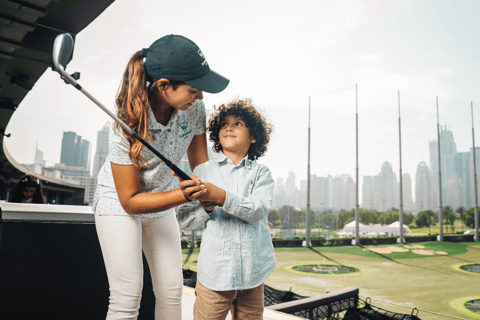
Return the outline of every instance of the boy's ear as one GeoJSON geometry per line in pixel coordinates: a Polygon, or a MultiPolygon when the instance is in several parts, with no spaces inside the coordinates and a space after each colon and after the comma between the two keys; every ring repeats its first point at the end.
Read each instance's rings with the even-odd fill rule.
{"type": "Polygon", "coordinates": [[[256,141],[252,136],[251,141],[252,145],[254,143],[256,143],[256,141]]]}

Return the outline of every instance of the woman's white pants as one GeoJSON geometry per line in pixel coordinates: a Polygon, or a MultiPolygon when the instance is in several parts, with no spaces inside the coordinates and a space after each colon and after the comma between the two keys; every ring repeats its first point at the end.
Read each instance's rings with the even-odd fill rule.
{"type": "Polygon", "coordinates": [[[137,319],[139,311],[143,282],[143,270],[142,249],[144,253],[150,269],[156,301],[155,310],[155,320],[181,320],[181,299],[183,291],[183,281],[181,261],[181,249],[178,224],[173,212],[159,218],[135,218],[128,216],[105,216],[95,215],[95,220],[97,232],[105,264],[110,290],[110,296],[107,320],[137,319]]]}

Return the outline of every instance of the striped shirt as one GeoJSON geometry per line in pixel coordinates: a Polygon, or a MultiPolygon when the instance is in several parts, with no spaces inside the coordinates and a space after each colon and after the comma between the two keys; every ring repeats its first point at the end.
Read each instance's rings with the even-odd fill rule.
{"type": "Polygon", "coordinates": [[[276,265],[275,254],[271,239],[268,223],[268,215],[272,202],[274,182],[269,169],[265,166],[249,160],[247,156],[237,165],[223,155],[218,159],[209,161],[196,167],[193,174],[205,181],[216,185],[226,191],[226,198],[223,207],[215,207],[214,211],[209,214],[205,211],[199,202],[190,202],[179,207],[177,218],[181,227],[188,229],[195,229],[205,223],[205,229],[203,233],[198,264],[198,279],[206,288],[216,291],[251,289],[264,283],[276,265]]]}

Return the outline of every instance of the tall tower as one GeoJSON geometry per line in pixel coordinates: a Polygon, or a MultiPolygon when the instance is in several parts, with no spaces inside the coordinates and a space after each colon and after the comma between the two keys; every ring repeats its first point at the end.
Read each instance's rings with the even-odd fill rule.
{"type": "Polygon", "coordinates": [[[75,132],[63,132],[63,135],[61,151],[61,156],[60,163],[62,163],[66,165],[67,166],[75,166],[75,146],[77,138],[77,136],[75,132]]]}
{"type": "Polygon", "coordinates": [[[96,151],[94,157],[94,161],[92,174],[93,178],[97,176],[100,169],[103,165],[106,160],[109,150],[109,132],[112,124],[109,120],[98,133],[97,131],[97,136],[96,151]]]}
{"type": "Polygon", "coordinates": [[[42,151],[38,149],[38,140],[36,143],[36,148],[35,155],[34,164],[37,164],[41,166],[44,166],[43,153],[42,151]]]}
{"type": "Polygon", "coordinates": [[[377,191],[375,202],[375,209],[382,211],[386,211],[394,207],[398,206],[398,195],[395,194],[398,189],[398,184],[395,174],[390,163],[386,162],[382,166],[380,174],[378,175],[377,186],[377,191]],[[396,189],[395,184],[397,184],[397,188],[396,189]]]}
{"type": "Polygon", "coordinates": [[[408,211],[414,210],[414,205],[412,195],[412,186],[410,174],[406,173],[404,174],[403,175],[403,194],[404,208],[407,212],[408,211]]]}
{"type": "Polygon", "coordinates": [[[434,189],[432,175],[429,170],[428,166],[422,160],[417,167],[416,176],[415,190],[415,194],[416,210],[419,211],[430,210],[434,209],[434,201],[437,197],[434,197],[435,192],[434,189]]]}
{"type": "MultiPolygon", "coordinates": [[[[452,131],[451,131],[445,126],[440,128],[440,146],[441,154],[440,161],[441,159],[442,185],[443,205],[450,205],[447,202],[447,187],[449,178],[456,175],[457,150],[452,131]]],[[[438,145],[436,140],[434,140],[429,142],[430,156],[430,161],[432,172],[432,176],[434,183],[434,190],[438,193],[438,184],[439,186],[438,175],[439,170],[438,163],[438,145]]],[[[438,209],[438,203],[433,207],[438,209]]]]}

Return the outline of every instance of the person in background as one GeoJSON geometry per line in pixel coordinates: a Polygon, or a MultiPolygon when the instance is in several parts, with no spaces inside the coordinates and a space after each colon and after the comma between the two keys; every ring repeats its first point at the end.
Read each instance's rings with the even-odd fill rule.
{"type": "Polygon", "coordinates": [[[41,180],[36,177],[32,175],[25,175],[19,180],[11,197],[9,202],[18,203],[25,203],[46,204],[45,198],[43,194],[42,185],[41,180]]]}

